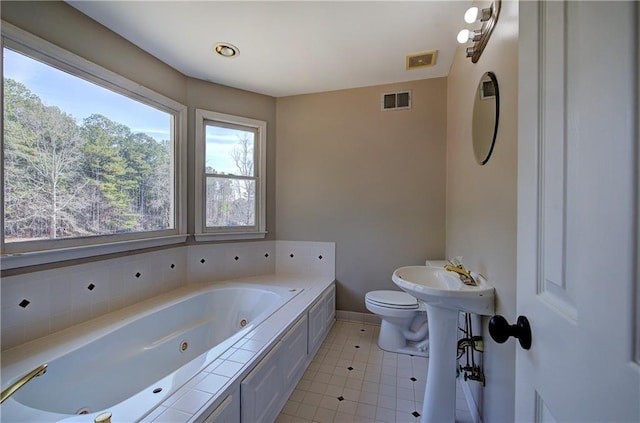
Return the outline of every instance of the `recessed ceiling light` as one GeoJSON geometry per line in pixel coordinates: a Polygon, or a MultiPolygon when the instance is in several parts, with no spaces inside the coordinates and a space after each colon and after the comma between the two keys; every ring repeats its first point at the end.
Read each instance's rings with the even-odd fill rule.
{"type": "Polygon", "coordinates": [[[239,56],[239,49],[233,45],[229,43],[221,43],[216,44],[214,48],[215,52],[220,55],[226,58],[231,58],[239,56]]]}

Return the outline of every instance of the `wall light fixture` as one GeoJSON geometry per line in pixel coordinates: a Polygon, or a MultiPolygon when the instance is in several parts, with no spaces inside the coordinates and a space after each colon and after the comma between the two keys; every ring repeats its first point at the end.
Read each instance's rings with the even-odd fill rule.
{"type": "Polygon", "coordinates": [[[457,34],[457,39],[460,44],[464,44],[471,41],[473,45],[466,48],[466,57],[470,57],[474,64],[478,61],[486,45],[497,22],[499,16],[501,5],[501,0],[494,0],[489,7],[481,10],[476,7],[471,7],[465,12],[464,19],[468,24],[473,24],[479,20],[482,24],[481,29],[463,29],[457,34]]]}

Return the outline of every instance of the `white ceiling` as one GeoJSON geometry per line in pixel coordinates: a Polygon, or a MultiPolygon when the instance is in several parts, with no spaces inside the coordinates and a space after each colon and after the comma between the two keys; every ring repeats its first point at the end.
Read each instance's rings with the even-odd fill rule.
{"type": "Polygon", "coordinates": [[[184,74],[196,78],[277,97],[447,76],[457,47],[456,34],[464,26],[463,13],[471,5],[470,1],[353,1],[256,1],[68,1],[72,6],[184,74]],[[434,67],[406,71],[406,55],[438,49],[437,63],[434,67]],[[240,56],[230,59],[222,58],[212,51],[217,42],[227,42],[239,47],[240,56]]]}

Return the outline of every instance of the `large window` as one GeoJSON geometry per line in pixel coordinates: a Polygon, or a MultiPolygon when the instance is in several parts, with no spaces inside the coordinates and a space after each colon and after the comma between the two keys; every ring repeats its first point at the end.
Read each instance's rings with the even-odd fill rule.
{"type": "Polygon", "coordinates": [[[196,215],[199,237],[208,238],[204,234],[213,234],[215,238],[224,238],[231,239],[264,237],[265,229],[264,218],[264,158],[266,122],[201,110],[196,110],[197,134],[197,160],[199,164],[199,171],[196,181],[196,188],[200,194],[197,199],[197,210],[196,215]]]}
{"type": "Polygon", "coordinates": [[[14,29],[6,33],[3,26],[3,93],[2,167],[3,183],[3,253],[37,251],[118,241],[126,241],[179,234],[182,224],[178,206],[180,140],[186,108],[168,99],[47,43],[14,29]]]}

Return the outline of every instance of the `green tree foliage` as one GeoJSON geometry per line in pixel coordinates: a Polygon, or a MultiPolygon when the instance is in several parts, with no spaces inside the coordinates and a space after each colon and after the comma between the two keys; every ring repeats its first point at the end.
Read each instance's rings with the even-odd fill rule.
{"type": "Polygon", "coordinates": [[[145,134],[133,133],[130,128],[99,115],[89,116],[79,127],[73,117],[54,107],[46,105],[23,85],[10,79],[4,79],[4,171],[5,241],[97,235],[135,231],[163,230],[172,227],[172,197],[170,141],[160,143],[145,134]]]}

